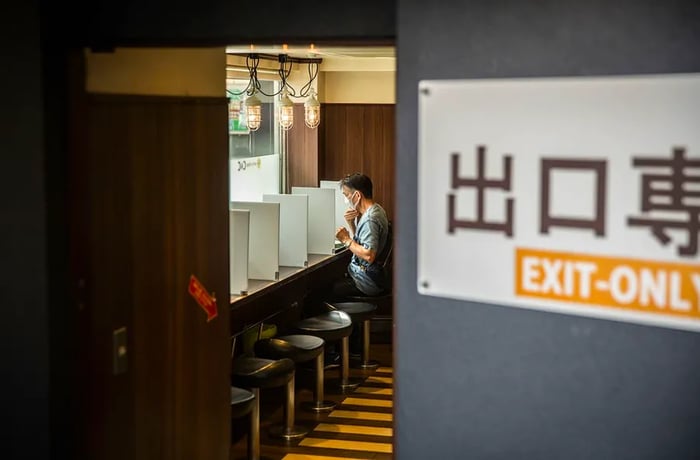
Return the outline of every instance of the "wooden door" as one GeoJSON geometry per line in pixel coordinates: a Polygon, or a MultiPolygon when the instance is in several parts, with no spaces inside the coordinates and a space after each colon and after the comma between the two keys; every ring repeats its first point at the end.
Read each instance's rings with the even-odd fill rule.
{"type": "Polygon", "coordinates": [[[79,359],[80,390],[78,444],[81,458],[102,459],[227,459],[230,442],[228,263],[228,189],[227,102],[225,98],[153,97],[84,94],[75,100],[71,127],[72,285],[80,286],[73,297],[80,306],[79,359]],[[211,293],[218,295],[218,316],[211,320],[188,293],[189,276],[195,275],[211,293]],[[126,372],[114,373],[114,332],[126,327],[126,372]]]}

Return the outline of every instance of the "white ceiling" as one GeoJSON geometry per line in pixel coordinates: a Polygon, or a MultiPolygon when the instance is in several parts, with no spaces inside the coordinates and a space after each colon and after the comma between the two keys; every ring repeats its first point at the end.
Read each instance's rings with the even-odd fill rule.
{"type": "MultiPolygon", "coordinates": [[[[273,55],[285,54],[291,57],[304,58],[321,58],[322,62],[319,67],[320,72],[349,72],[372,71],[384,71],[394,72],[396,68],[395,47],[391,46],[346,46],[342,47],[334,46],[323,47],[315,46],[290,45],[256,46],[247,46],[227,47],[226,52],[230,55],[246,55],[250,53],[255,53],[273,55]]],[[[276,68],[278,64],[272,61],[261,62],[261,68],[276,68]]],[[[234,60],[243,58],[235,56],[230,56],[229,63],[234,63],[234,60]]]]}
{"type": "Polygon", "coordinates": [[[249,45],[247,46],[230,46],[226,48],[226,52],[230,54],[246,54],[250,53],[273,54],[286,54],[292,57],[307,58],[320,58],[324,59],[328,58],[337,59],[374,58],[395,58],[395,47],[391,46],[345,46],[341,47],[337,46],[299,45],[271,45],[261,46],[249,45]]]}

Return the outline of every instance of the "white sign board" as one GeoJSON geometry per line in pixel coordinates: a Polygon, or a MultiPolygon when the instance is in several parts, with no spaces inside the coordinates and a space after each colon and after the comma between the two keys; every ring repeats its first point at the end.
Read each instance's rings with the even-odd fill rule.
{"type": "Polygon", "coordinates": [[[700,75],[665,75],[653,76],[435,81],[422,81],[419,85],[419,207],[418,290],[422,294],[700,331],[700,75]]]}
{"type": "Polygon", "coordinates": [[[236,158],[230,159],[230,201],[262,201],[262,194],[274,194],[280,192],[280,158],[278,154],[246,158],[236,158]]]}

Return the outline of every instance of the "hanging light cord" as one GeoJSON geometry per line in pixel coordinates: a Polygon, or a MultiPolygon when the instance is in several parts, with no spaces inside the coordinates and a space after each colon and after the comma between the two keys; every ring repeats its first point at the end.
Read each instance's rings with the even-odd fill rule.
{"type": "Polygon", "coordinates": [[[296,97],[306,97],[309,93],[312,88],[313,81],[315,80],[318,74],[319,68],[318,63],[310,63],[307,67],[307,71],[308,73],[309,79],[308,83],[303,86],[300,91],[300,95],[296,97]]]}
{"type": "Polygon", "coordinates": [[[279,90],[271,94],[269,94],[262,90],[262,87],[257,75],[257,70],[260,60],[258,56],[250,54],[246,58],[246,66],[249,72],[249,79],[247,87],[239,92],[226,89],[228,94],[235,96],[240,96],[244,94],[251,95],[256,91],[268,97],[274,97],[280,94],[286,88],[289,96],[297,98],[306,97],[312,88],[313,81],[317,78],[319,70],[319,65],[315,62],[309,63],[307,69],[309,80],[301,89],[298,95],[296,91],[287,81],[292,71],[293,62],[284,58],[280,58],[280,65],[278,72],[281,82],[279,90]]]}
{"type": "Polygon", "coordinates": [[[280,58],[280,67],[278,71],[278,74],[281,80],[281,85],[279,91],[270,96],[275,96],[279,94],[286,88],[288,88],[288,94],[294,96],[295,92],[294,88],[287,82],[287,80],[291,74],[293,64],[290,60],[288,69],[286,65],[287,61],[283,58],[280,58]]]}
{"type": "Polygon", "coordinates": [[[234,96],[240,96],[244,94],[252,95],[253,90],[256,86],[257,76],[257,62],[254,67],[251,67],[250,61],[251,57],[247,55],[246,60],[246,67],[249,73],[249,80],[246,88],[239,92],[233,91],[226,89],[227,93],[234,96]]]}
{"type": "MultiPolygon", "coordinates": [[[[249,73],[249,80],[246,88],[240,91],[236,91],[226,90],[228,94],[235,96],[240,96],[244,94],[253,95],[256,91],[268,97],[273,97],[279,94],[284,87],[284,84],[280,89],[280,90],[272,94],[268,94],[263,91],[257,75],[257,69],[259,65],[259,57],[253,54],[246,56],[246,67],[249,73]]],[[[278,74],[283,78],[283,83],[286,79],[283,75],[283,69],[282,67],[278,70],[278,74]]],[[[287,75],[288,76],[291,72],[291,65],[287,75]]]]}

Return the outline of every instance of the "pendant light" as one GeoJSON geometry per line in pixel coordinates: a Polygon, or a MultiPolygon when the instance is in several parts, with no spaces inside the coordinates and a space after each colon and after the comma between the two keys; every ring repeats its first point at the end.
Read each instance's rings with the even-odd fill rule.
{"type": "Polygon", "coordinates": [[[245,114],[248,129],[253,132],[260,128],[262,121],[262,104],[256,93],[259,93],[271,98],[279,97],[275,110],[280,127],[285,131],[291,130],[294,123],[294,105],[290,97],[299,98],[307,97],[304,106],[304,121],[306,126],[313,129],[320,125],[320,105],[316,92],[313,88],[313,83],[318,74],[320,58],[303,58],[291,57],[285,54],[274,56],[255,53],[251,53],[246,56],[246,66],[249,72],[250,80],[247,88],[239,93],[228,92],[236,96],[247,93],[248,97],[241,103],[245,114]],[[278,91],[269,94],[264,91],[258,79],[258,66],[260,58],[279,61],[279,68],[277,72],[280,78],[280,86],[278,91]],[[308,64],[309,81],[298,92],[291,86],[287,80],[291,73],[293,63],[303,63],[308,64]]]}
{"type": "Polygon", "coordinates": [[[283,130],[288,130],[292,128],[294,120],[294,107],[293,103],[289,97],[286,89],[284,89],[281,94],[279,102],[278,110],[279,122],[283,130]]]}
{"type": "Polygon", "coordinates": [[[305,112],[305,122],[306,126],[312,129],[316,128],[320,122],[320,104],[316,96],[316,92],[311,88],[310,96],[304,104],[305,112]]]}
{"type": "Polygon", "coordinates": [[[262,104],[259,98],[255,94],[255,90],[251,95],[245,99],[244,103],[247,123],[248,128],[250,131],[254,131],[258,130],[261,124],[262,118],[262,104]]]}

